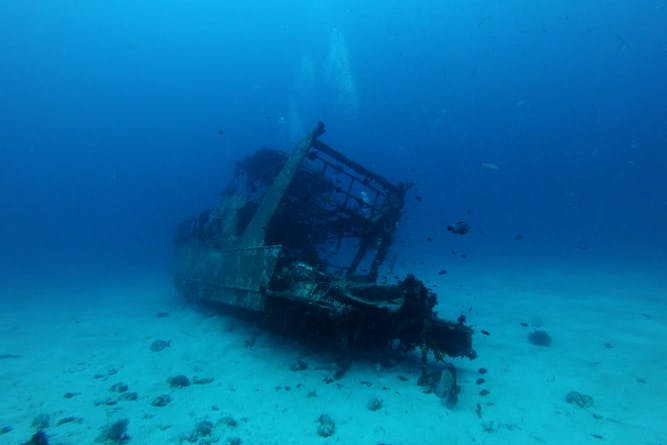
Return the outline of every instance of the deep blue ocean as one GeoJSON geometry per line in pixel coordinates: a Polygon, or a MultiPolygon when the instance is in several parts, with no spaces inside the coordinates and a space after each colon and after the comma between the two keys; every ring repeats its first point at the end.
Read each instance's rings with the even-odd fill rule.
{"type": "MultiPolygon", "coordinates": [[[[0,445],[150,444],[307,445],[576,444],[667,445],[667,153],[667,0],[291,0],[0,0],[0,445]],[[254,283],[253,269],[233,282],[217,271],[174,280],[176,227],[183,221],[220,204],[221,192],[232,179],[236,163],[263,147],[289,151],[321,121],[327,126],[320,140],[390,181],[412,183],[388,260],[397,280],[412,272],[438,295],[438,303],[410,279],[390,291],[336,282],[294,261],[271,276],[270,291],[254,283]],[[228,298],[265,309],[260,318],[301,335],[295,342],[229,313],[187,303],[175,287],[199,298],[230,288],[228,298]],[[467,343],[443,365],[431,339],[451,347],[467,343]],[[351,356],[348,340],[389,353],[351,356]],[[338,349],[322,353],[315,344],[325,330],[338,349]],[[471,227],[464,235],[447,230],[459,221],[471,227]]],[[[187,273],[236,261],[209,251],[187,273]]],[[[279,233],[308,255],[322,246],[279,233]]],[[[238,257],[272,261],[244,245],[238,257]]],[[[228,193],[228,205],[255,204],[228,193]]],[[[361,195],[356,220],[369,207],[361,195]]],[[[323,222],[337,229],[342,218],[323,222]]]]}
{"type": "Polygon", "coordinates": [[[4,282],[71,282],[171,272],[173,233],[178,222],[216,204],[237,160],[264,145],[287,150],[320,119],[327,124],[326,143],[393,180],[414,182],[402,220],[397,252],[408,265],[439,258],[434,270],[462,262],[450,250],[465,252],[468,272],[516,264],[660,271],[667,262],[667,3],[661,0],[561,1],[291,1],[71,1],[49,2],[4,0],[0,6],[0,278],[4,282]],[[447,232],[446,225],[465,219],[473,230],[462,238],[447,232]]]}

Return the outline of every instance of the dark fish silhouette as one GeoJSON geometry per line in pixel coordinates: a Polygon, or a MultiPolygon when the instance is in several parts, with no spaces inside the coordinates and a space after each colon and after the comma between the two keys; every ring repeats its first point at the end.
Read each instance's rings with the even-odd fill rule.
{"type": "Polygon", "coordinates": [[[159,339],[157,340],[156,340],[151,344],[150,349],[153,352],[157,352],[161,351],[170,346],[170,341],[167,341],[159,339]]]}
{"type": "Polygon", "coordinates": [[[22,355],[10,353],[6,353],[8,354],[0,354],[0,360],[6,359],[10,359],[21,358],[22,356],[22,355]]]}
{"type": "Polygon", "coordinates": [[[471,226],[467,223],[463,221],[459,221],[455,223],[455,224],[447,226],[447,230],[453,233],[453,234],[464,235],[470,232],[471,228],[471,226]]]}

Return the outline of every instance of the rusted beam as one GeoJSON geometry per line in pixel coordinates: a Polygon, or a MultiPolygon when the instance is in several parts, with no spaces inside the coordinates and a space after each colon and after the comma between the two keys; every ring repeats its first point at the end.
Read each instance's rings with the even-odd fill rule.
{"type": "Polygon", "coordinates": [[[324,130],[322,123],[318,127],[300,141],[294,150],[290,155],[282,169],[265,195],[260,205],[249,224],[245,229],[241,237],[240,244],[243,246],[258,246],[263,244],[266,234],[266,229],[295,176],[299,168],[316,139],[324,130]]]}

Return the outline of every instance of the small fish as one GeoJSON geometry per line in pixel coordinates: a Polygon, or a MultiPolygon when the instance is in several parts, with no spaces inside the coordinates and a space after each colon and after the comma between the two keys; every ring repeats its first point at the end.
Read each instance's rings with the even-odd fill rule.
{"type": "Polygon", "coordinates": [[[486,330],[481,330],[480,332],[485,335],[488,336],[490,335],[490,332],[486,330]]]}
{"type": "Polygon", "coordinates": [[[524,235],[521,233],[517,233],[514,238],[515,240],[519,241],[524,239],[524,235]]]}
{"type": "Polygon", "coordinates": [[[443,269],[438,272],[439,275],[443,275],[447,274],[447,270],[445,269],[443,269]]]}
{"type": "Polygon", "coordinates": [[[453,233],[453,234],[464,235],[470,232],[471,228],[471,226],[467,223],[463,221],[459,221],[455,223],[455,224],[447,226],[447,230],[453,233]]]}
{"type": "Polygon", "coordinates": [[[500,167],[496,164],[489,162],[482,162],[481,165],[486,168],[492,170],[500,170],[500,167]]]}
{"type": "Polygon", "coordinates": [[[159,339],[153,342],[150,346],[150,350],[153,352],[159,352],[165,349],[170,346],[171,340],[167,341],[159,339]]]}
{"type": "Polygon", "coordinates": [[[423,199],[424,198],[420,195],[416,195],[415,198],[418,202],[421,202],[423,199]]]}
{"type": "Polygon", "coordinates": [[[0,354],[0,360],[9,359],[13,359],[20,358],[23,356],[18,354],[6,353],[8,354],[0,354]]]}

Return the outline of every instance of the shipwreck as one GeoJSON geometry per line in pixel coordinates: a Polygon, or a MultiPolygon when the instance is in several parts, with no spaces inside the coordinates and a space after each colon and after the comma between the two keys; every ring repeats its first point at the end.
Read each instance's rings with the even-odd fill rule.
{"type": "Polygon", "coordinates": [[[373,349],[377,350],[420,351],[424,363],[431,356],[442,362],[446,356],[475,358],[472,342],[473,331],[462,319],[449,321],[439,318],[434,310],[437,296],[412,274],[397,280],[379,279],[388,267],[388,257],[410,184],[392,182],[350,159],[320,140],[326,128],[321,123],[298,143],[291,153],[264,148],[237,163],[235,173],[218,206],[180,224],[175,238],[176,250],[175,285],[181,294],[192,300],[223,305],[255,316],[274,330],[299,335],[303,340],[330,345],[341,352],[373,349]]]}

